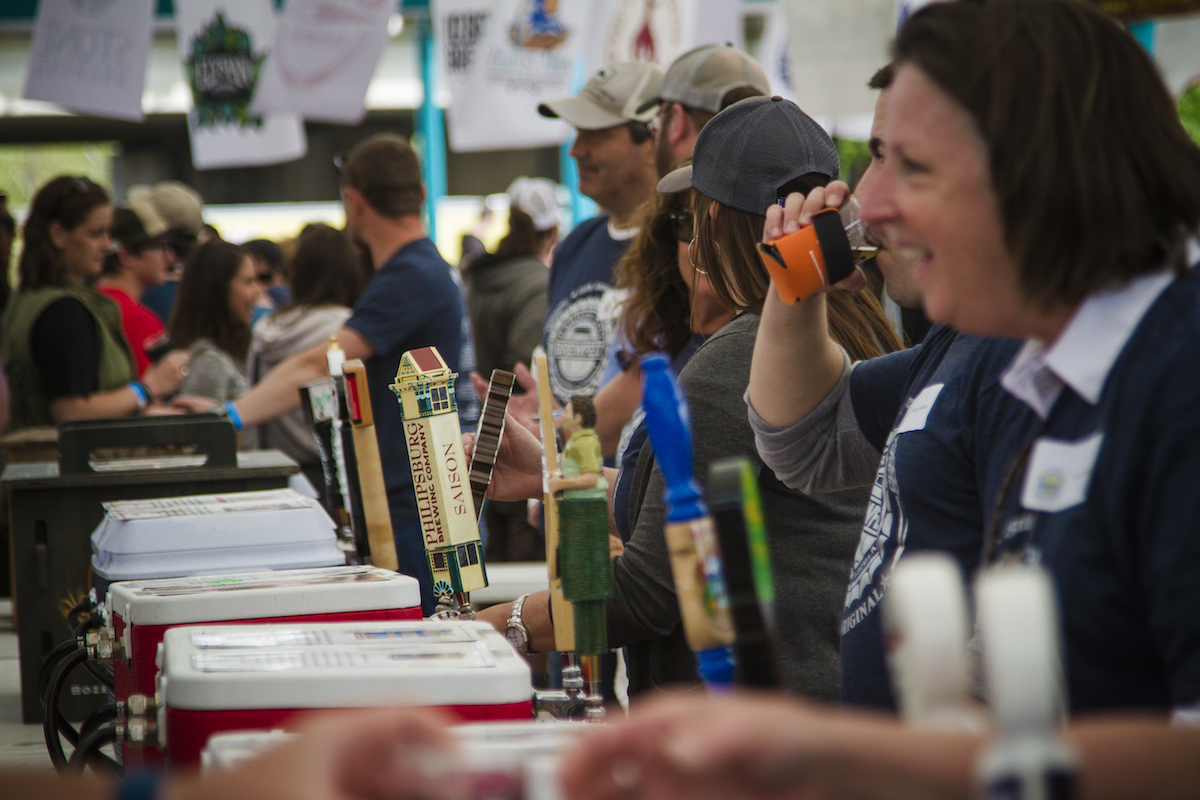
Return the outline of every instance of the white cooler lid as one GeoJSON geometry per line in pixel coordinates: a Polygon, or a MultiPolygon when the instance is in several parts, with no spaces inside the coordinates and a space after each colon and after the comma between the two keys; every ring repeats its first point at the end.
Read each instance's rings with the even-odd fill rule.
{"type": "Polygon", "coordinates": [[[111,584],[108,590],[110,609],[132,625],[174,625],[203,622],[420,607],[420,587],[415,578],[375,567],[361,566],[340,566],[320,568],[209,575],[140,581],[124,581],[111,584]]]}
{"type": "Polygon", "coordinates": [[[112,581],[149,579],[226,572],[240,572],[267,569],[296,569],[344,564],[345,558],[337,544],[335,525],[323,508],[315,501],[289,489],[103,503],[108,514],[92,534],[93,568],[101,578],[112,581]]]}
{"type": "Polygon", "coordinates": [[[493,705],[530,701],[532,695],[531,672],[527,663],[493,627],[480,621],[410,621],[241,626],[181,626],[166,631],[161,655],[161,688],[167,708],[205,710],[375,707],[397,705],[422,706],[493,705]]]}

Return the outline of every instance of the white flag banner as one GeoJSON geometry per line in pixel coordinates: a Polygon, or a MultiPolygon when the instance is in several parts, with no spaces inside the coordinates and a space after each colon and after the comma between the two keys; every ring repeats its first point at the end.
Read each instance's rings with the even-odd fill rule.
{"type": "Polygon", "coordinates": [[[887,47],[894,35],[896,16],[896,0],[783,0],[788,22],[790,59],[795,100],[808,114],[834,130],[840,118],[855,117],[860,119],[873,113],[876,93],[866,86],[873,74],[888,61],[887,47]]]}
{"type": "Polygon", "coordinates": [[[253,113],[294,112],[308,119],[347,124],[359,124],[365,115],[365,95],[387,43],[387,20],[397,7],[393,0],[288,0],[281,14],[272,49],[267,58],[250,108],[253,113]]]}
{"type": "Polygon", "coordinates": [[[759,55],[759,60],[768,78],[772,95],[776,95],[795,102],[794,76],[789,49],[789,33],[786,15],[780,1],[769,5],[763,3],[757,4],[756,8],[762,7],[764,23],[759,55]]]}
{"type": "Polygon", "coordinates": [[[450,148],[457,152],[538,147],[560,143],[570,135],[570,128],[560,121],[541,117],[536,110],[540,103],[569,95],[576,53],[584,39],[591,6],[586,0],[460,0],[432,0],[435,30],[442,54],[442,73],[451,99],[446,111],[450,148]]]}
{"type": "MultiPolygon", "coordinates": [[[[651,61],[666,69],[676,57],[699,43],[696,32],[700,0],[598,0],[593,4],[587,49],[589,74],[612,64],[633,61],[651,61]]],[[[740,32],[741,24],[730,24],[722,34],[718,34],[716,41],[732,40],[728,35],[734,31],[740,32]]]]}
{"type": "Polygon", "coordinates": [[[897,31],[909,17],[923,6],[930,4],[934,0],[896,0],[895,27],[897,31]]]}
{"type": "Polygon", "coordinates": [[[153,0],[109,0],[105,2],[79,2],[75,0],[40,0],[34,29],[23,94],[26,99],[53,102],[72,110],[102,116],[139,121],[143,119],[142,102],[154,7],[153,0]]]}
{"type": "Polygon", "coordinates": [[[193,106],[187,117],[194,165],[198,169],[262,165],[299,159],[306,153],[306,141],[301,117],[294,113],[253,114],[249,107],[260,73],[274,37],[275,20],[270,0],[175,0],[175,10],[180,59],[192,93],[193,106]]]}

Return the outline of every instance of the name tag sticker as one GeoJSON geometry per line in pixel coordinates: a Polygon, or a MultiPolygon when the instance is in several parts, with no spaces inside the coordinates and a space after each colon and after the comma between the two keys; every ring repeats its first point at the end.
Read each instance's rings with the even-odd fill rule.
{"type": "Polygon", "coordinates": [[[935,384],[925,388],[912,400],[902,420],[896,429],[895,433],[900,434],[913,431],[923,430],[926,426],[929,414],[933,407],[937,398],[944,387],[944,384],[935,384]]]}
{"type": "Polygon", "coordinates": [[[1030,510],[1044,512],[1058,512],[1079,504],[1085,500],[1088,487],[1103,438],[1103,432],[1099,432],[1075,442],[1047,439],[1040,439],[1034,446],[1030,459],[1021,496],[1022,506],[1030,510]]]}

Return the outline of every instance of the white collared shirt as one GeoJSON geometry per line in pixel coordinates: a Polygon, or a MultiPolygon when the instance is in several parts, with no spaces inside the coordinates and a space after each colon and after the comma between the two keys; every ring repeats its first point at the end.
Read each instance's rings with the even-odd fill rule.
{"type": "Polygon", "coordinates": [[[1029,406],[1040,418],[1045,419],[1064,385],[1069,386],[1082,398],[1092,405],[1097,403],[1105,381],[1120,353],[1151,306],[1176,276],[1170,269],[1164,270],[1136,278],[1124,286],[1094,294],[1083,301],[1055,343],[1048,347],[1041,340],[1029,339],[1001,377],[1001,385],[1011,394],[1029,406]]]}

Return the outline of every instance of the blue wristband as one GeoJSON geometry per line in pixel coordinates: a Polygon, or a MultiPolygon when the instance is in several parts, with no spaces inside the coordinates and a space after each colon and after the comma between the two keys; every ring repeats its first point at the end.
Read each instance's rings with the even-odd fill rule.
{"type": "Polygon", "coordinates": [[[233,401],[226,401],[224,407],[226,415],[234,427],[237,432],[243,430],[243,422],[235,406],[233,401]]]}
{"type": "Polygon", "coordinates": [[[133,381],[128,384],[129,388],[133,391],[137,399],[139,409],[145,409],[150,402],[151,398],[147,387],[139,381],[133,381]]]}
{"type": "Polygon", "coordinates": [[[154,800],[158,795],[160,786],[163,780],[163,775],[159,773],[139,773],[125,777],[118,786],[112,800],[154,800]]]}

